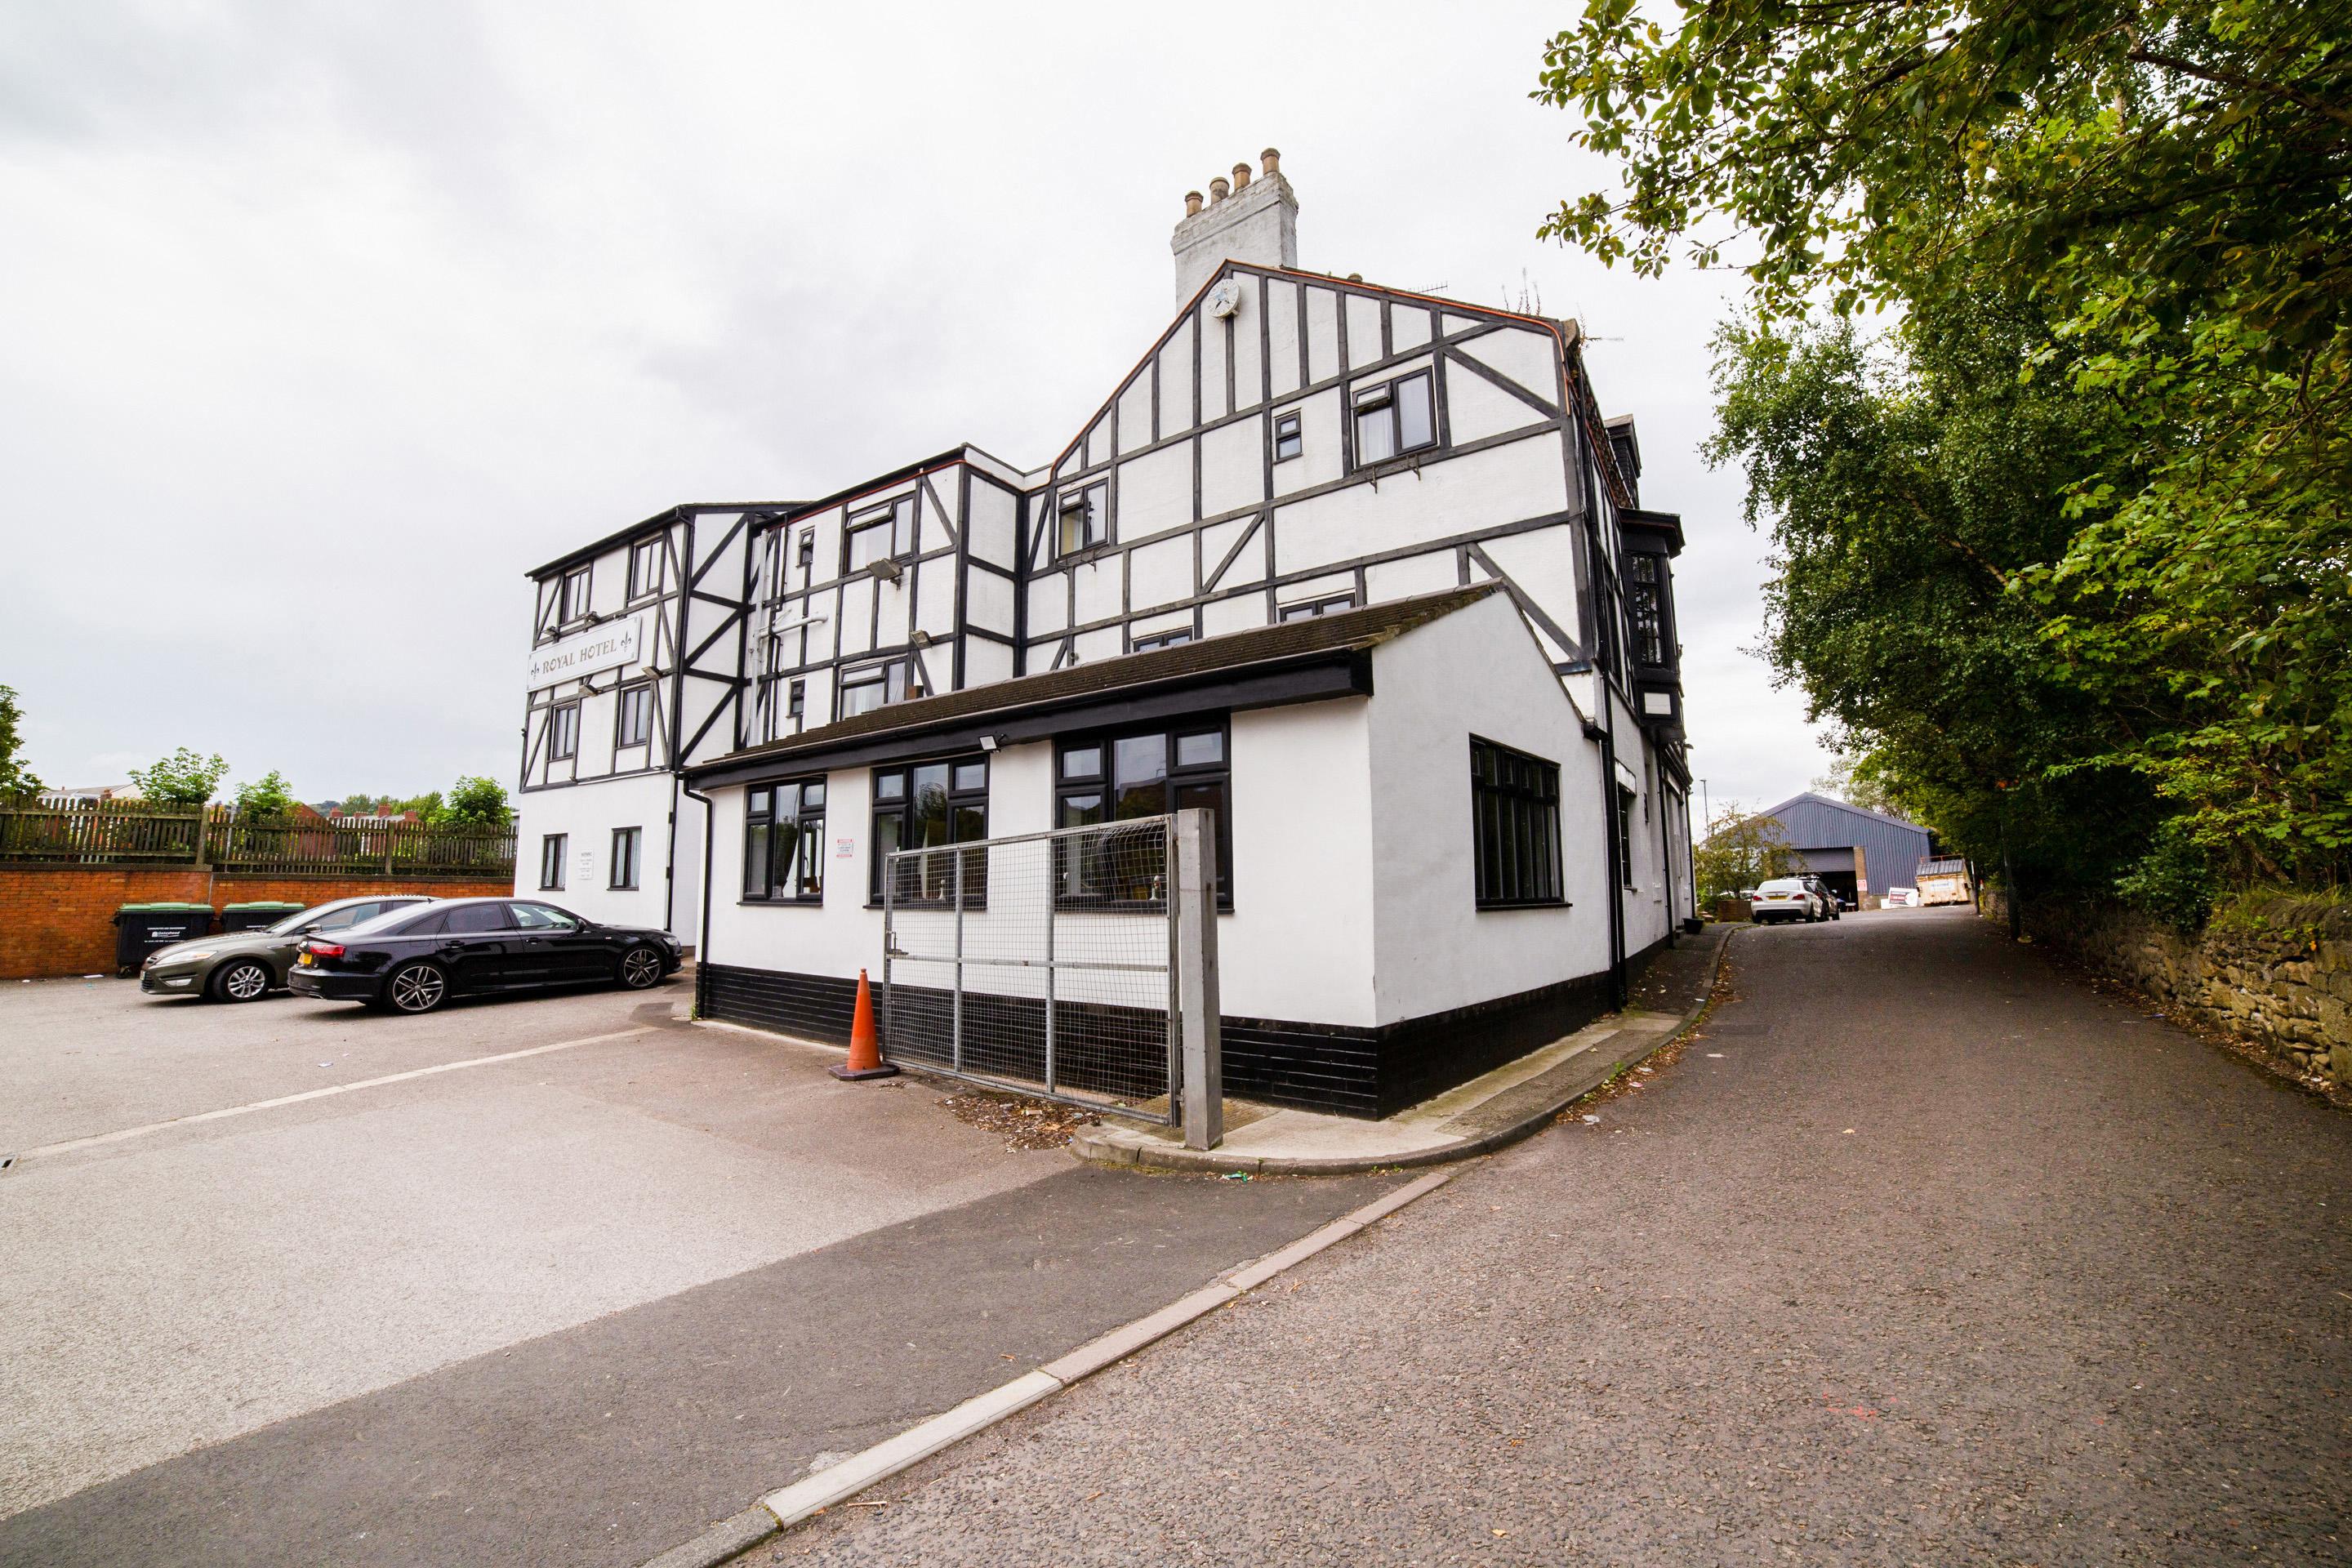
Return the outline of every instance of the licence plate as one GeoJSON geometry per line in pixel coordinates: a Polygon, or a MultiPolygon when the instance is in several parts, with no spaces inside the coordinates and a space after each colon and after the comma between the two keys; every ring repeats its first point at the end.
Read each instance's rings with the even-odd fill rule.
{"type": "Polygon", "coordinates": [[[299,966],[311,966],[313,963],[312,955],[306,952],[299,955],[297,962],[299,966]]]}

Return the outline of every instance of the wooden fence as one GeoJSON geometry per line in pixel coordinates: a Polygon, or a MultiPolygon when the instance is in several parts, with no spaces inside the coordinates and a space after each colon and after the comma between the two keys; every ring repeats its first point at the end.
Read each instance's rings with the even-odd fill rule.
{"type": "Polygon", "coordinates": [[[516,842],[513,831],[408,824],[343,824],[313,817],[280,823],[239,822],[230,807],[158,809],[121,803],[107,803],[87,807],[0,806],[0,863],[109,866],[208,867],[226,871],[394,876],[435,873],[492,876],[512,873],[516,842]]]}

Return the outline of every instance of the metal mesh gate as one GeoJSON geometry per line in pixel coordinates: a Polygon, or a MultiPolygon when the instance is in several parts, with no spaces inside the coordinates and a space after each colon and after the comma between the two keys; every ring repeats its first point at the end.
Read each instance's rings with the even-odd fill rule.
{"type": "MultiPolygon", "coordinates": [[[[1151,1122],[1181,1125],[1184,964],[1202,963],[1181,939],[1200,923],[1199,894],[1185,898],[1179,875],[1181,841],[1177,816],[1157,816],[889,854],[885,868],[884,1048],[898,1062],[1151,1122]]],[[[1213,929],[1206,962],[1213,966],[1213,929]]]]}

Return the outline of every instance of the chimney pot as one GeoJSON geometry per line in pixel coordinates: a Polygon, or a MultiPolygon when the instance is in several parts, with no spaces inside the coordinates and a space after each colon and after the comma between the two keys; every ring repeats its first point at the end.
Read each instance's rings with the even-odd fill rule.
{"type": "Polygon", "coordinates": [[[1227,260],[1255,267],[1296,268],[1298,262],[1297,235],[1297,197],[1284,179],[1259,180],[1245,163],[1234,167],[1231,179],[1222,174],[1209,181],[1205,203],[1198,191],[1187,193],[1185,216],[1176,224],[1171,245],[1174,264],[1174,300],[1179,309],[1185,307],[1227,260]]]}
{"type": "Polygon", "coordinates": [[[1262,173],[1270,175],[1279,173],[1279,154],[1278,150],[1269,147],[1261,152],[1262,173]]]}

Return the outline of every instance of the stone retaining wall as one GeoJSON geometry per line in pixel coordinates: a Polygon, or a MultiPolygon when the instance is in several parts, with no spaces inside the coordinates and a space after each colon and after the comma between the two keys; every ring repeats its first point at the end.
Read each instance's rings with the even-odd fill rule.
{"type": "MultiPolygon", "coordinates": [[[[2261,1046],[2303,1069],[2352,1084],[2352,905],[2280,895],[2245,900],[2221,911],[2198,935],[2185,935],[2168,922],[2121,905],[2027,904],[2025,928],[2035,940],[2060,947],[2087,967],[2124,983],[2200,1022],[2261,1046]]],[[[2005,923],[2008,915],[1997,890],[1986,891],[1984,916],[2005,923]]]]}

